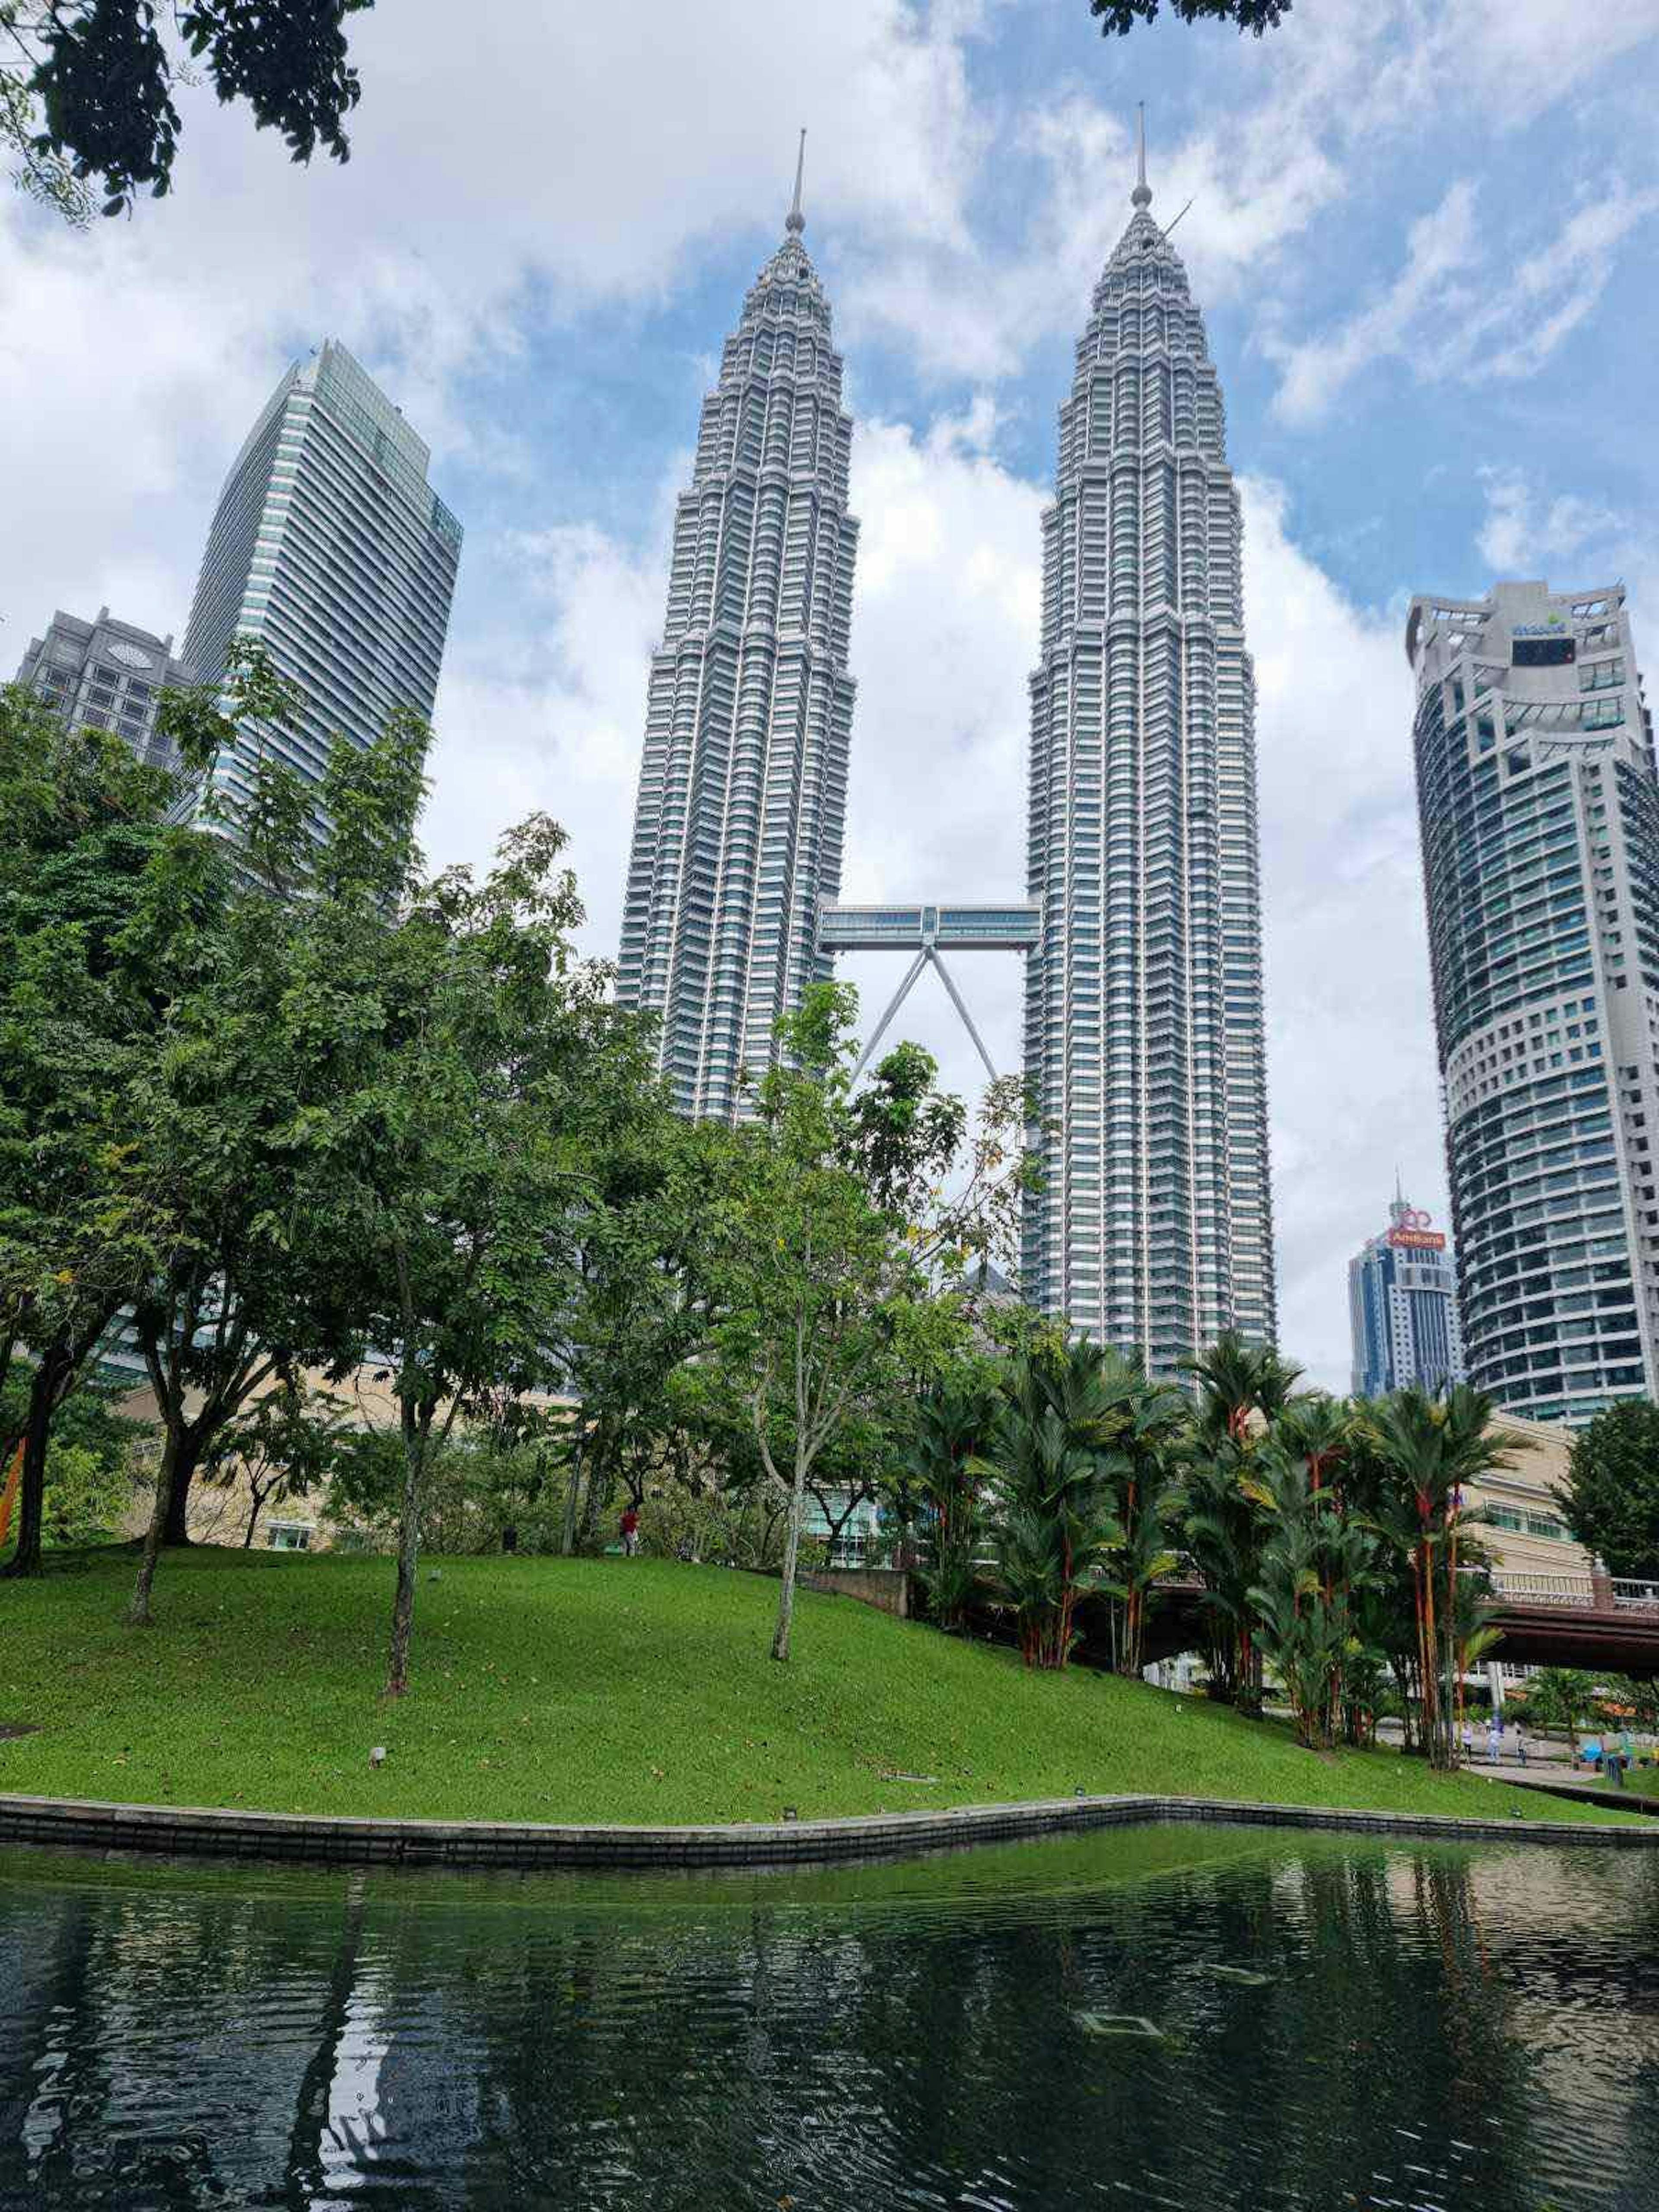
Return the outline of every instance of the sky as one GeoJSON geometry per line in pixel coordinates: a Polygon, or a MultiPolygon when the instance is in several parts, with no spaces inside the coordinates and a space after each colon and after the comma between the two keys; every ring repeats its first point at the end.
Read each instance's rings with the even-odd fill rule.
{"type": "MultiPolygon", "coordinates": [[[[672,501],[687,478],[699,406],[749,282],[781,237],[799,127],[808,128],[805,237],[832,301],[854,427],[854,716],[845,897],[1021,895],[1028,677],[1037,656],[1040,514],[1053,481],[1055,419],[1096,276],[1129,217],[1134,102],[1146,101],[1154,216],[1173,220],[1227,399],[1229,454],[1244,498],[1247,635],[1256,663],[1273,1159],[1282,1346],[1322,1384],[1348,1384],[1347,1257],[1383,1224],[1395,1182],[1443,1219],[1444,1170],[1411,769],[1405,611],[1413,592],[1478,595],[1499,574],[1630,586],[1638,644],[1659,655],[1659,0],[1300,0],[1283,28],[1258,40],[1170,21],[1105,41],[1080,0],[635,0],[629,8],[526,9],[520,0],[386,0],[351,25],[363,87],[349,164],[295,168],[273,136],[189,90],[175,192],[82,234],[0,191],[0,671],[9,673],[57,606],[182,634],[213,505],[240,443],[287,363],[329,335],[353,349],[433,446],[432,481],[467,529],[439,701],[425,841],[434,861],[483,860],[507,825],[540,807],[568,829],[593,954],[614,957],[651,649],[661,629],[672,501]]],[[[998,1064],[1018,1060],[1018,963],[987,954],[956,964],[998,1064]]],[[[931,975],[901,1022],[970,1094],[979,1066],[931,975]]],[[[875,956],[844,964],[872,1023],[899,975],[875,956]]]]}

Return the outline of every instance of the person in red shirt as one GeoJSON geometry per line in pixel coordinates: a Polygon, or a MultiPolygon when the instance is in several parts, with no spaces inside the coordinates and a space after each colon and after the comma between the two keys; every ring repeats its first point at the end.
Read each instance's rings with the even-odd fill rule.
{"type": "Polygon", "coordinates": [[[621,1516],[620,1527],[624,1554],[629,1557],[635,1556],[638,1547],[638,1510],[630,1500],[621,1516]]]}

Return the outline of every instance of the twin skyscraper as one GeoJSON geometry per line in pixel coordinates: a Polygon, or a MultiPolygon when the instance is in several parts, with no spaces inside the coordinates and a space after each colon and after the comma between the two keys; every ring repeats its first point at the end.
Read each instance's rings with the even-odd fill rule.
{"type": "Polygon", "coordinates": [[[799,169],[784,240],[751,287],[703,410],[691,483],[678,504],[664,641],[652,660],[646,736],[623,928],[620,995],[661,1017],[660,1060],[683,1111],[729,1119],[743,1111],[743,1082],[775,1053],[775,1024],[848,945],[887,942],[927,957],[945,941],[1024,947],[1027,975],[1024,1059],[1045,1182],[1025,1212],[1021,1290],[1030,1303],[1103,1340],[1141,1346],[1157,1374],[1228,1328],[1271,1340],[1275,1320],[1267,1152],[1252,665],[1243,641],[1239,501],[1226,463],[1223,398],[1182,263],[1152,212],[1143,149],[1130,222],[1099,278],[1060,418],[1055,499],[1043,516],[1043,620],[1031,696],[1028,908],[838,908],[854,697],[848,664],[857,524],[847,513],[851,434],[826,296],[804,246],[799,169]]]}

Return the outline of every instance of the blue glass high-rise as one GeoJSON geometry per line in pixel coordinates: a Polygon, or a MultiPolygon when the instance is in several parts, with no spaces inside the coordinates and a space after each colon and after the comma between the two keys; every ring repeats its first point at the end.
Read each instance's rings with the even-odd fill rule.
{"type": "Polygon", "coordinates": [[[320,781],[336,732],[366,748],[398,707],[429,719],[434,703],[463,534],[459,521],[428,483],[428,447],[346,349],[331,340],[286,372],[249,434],[228,477],[212,521],[185,637],[184,655],[206,683],[220,679],[238,640],[263,644],[277,672],[298,687],[305,704],[294,726],[252,731],[212,764],[211,782],[233,800],[246,789],[246,748],[265,744],[311,785],[320,781]]]}

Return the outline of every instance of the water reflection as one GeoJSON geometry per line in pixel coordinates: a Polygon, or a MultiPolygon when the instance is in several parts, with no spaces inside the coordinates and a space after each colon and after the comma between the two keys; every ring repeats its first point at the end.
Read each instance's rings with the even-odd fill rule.
{"type": "Polygon", "coordinates": [[[1659,1867],[1650,1855],[1542,1849],[1390,1850],[1349,1839],[1174,1828],[1045,1843],[906,1868],[677,1884],[592,1879],[333,1876],[0,1856],[0,2207],[168,2207],[719,2208],[982,2208],[992,2212],[1113,2202],[1182,2207],[1460,2206],[1487,2212],[1651,2206],[1659,2168],[1659,1867]],[[1079,2014],[1144,2015],[1158,2038],[1091,2035],[1079,2014]]]}

